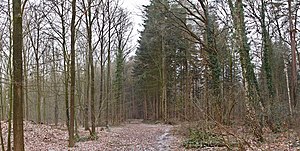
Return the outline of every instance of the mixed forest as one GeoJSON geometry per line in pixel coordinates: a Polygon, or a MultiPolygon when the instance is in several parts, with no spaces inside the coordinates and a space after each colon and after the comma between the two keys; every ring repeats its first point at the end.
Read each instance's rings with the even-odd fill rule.
{"type": "Polygon", "coordinates": [[[146,122],[153,123],[159,122],[167,124],[197,123],[196,130],[189,129],[192,136],[199,135],[202,139],[191,139],[183,144],[187,147],[219,146],[231,149],[229,143],[222,143],[211,131],[216,127],[237,139],[239,143],[251,148],[248,142],[230,131],[230,127],[240,126],[247,127],[256,142],[267,142],[266,133],[282,133],[292,129],[296,130],[299,123],[299,71],[300,61],[299,46],[300,2],[293,0],[282,1],[277,0],[150,0],[150,4],[141,6],[143,22],[138,42],[134,41],[134,24],[132,11],[124,8],[121,0],[37,0],[0,0],[0,108],[1,150],[24,151],[24,129],[28,122],[38,125],[51,125],[55,127],[65,126],[68,133],[68,146],[73,148],[80,138],[78,129],[82,128],[89,133],[89,139],[99,139],[97,128],[102,127],[119,126],[131,119],[142,119],[146,122]],[[215,143],[203,143],[204,137],[210,141],[215,143]],[[5,132],[1,129],[1,124],[5,124],[5,132]]]}

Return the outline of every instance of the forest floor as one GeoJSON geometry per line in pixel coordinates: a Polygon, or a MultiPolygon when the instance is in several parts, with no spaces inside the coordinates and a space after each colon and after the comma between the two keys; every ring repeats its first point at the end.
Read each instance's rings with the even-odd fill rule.
{"type": "MultiPolygon", "coordinates": [[[[121,150],[140,151],[144,150],[151,151],[158,151],[179,150],[180,144],[177,139],[172,134],[173,126],[169,125],[159,124],[146,124],[141,122],[141,120],[136,120],[128,122],[119,126],[107,128],[99,127],[96,130],[97,135],[97,139],[93,140],[90,137],[90,133],[82,128],[78,128],[78,134],[77,141],[75,147],[71,148],[68,147],[68,134],[67,130],[65,126],[58,126],[58,127],[42,124],[36,124],[32,122],[24,121],[25,149],[27,151],[65,151],[69,150],[76,151],[116,151],[121,150]]],[[[4,140],[5,147],[6,149],[7,131],[7,122],[1,122],[2,128],[2,132],[4,140]]]]}
{"type": "MultiPolygon", "coordinates": [[[[112,127],[108,129],[100,127],[96,129],[98,139],[92,140],[89,136],[89,132],[84,130],[83,128],[79,128],[78,133],[77,142],[74,148],[68,148],[68,133],[66,127],[62,126],[57,127],[43,124],[36,124],[32,122],[24,121],[25,149],[27,151],[65,151],[69,150],[74,151],[122,151],[172,151],[195,150],[206,150],[204,151],[212,150],[229,150],[229,148],[225,146],[217,147],[206,147],[199,149],[185,149],[182,143],[186,140],[189,124],[169,125],[157,123],[148,124],[144,123],[140,120],[134,120],[116,127],[112,127]]],[[[242,148],[234,142],[242,142],[243,146],[247,150],[278,150],[282,151],[289,150],[300,150],[300,146],[299,135],[296,131],[290,130],[283,132],[274,134],[266,130],[264,137],[266,139],[264,143],[258,143],[254,140],[252,134],[243,127],[237,127],[233,128],[227,127],[213,129],[213,131],[222,133],[228,144],[235,144],[230,150],[241,150],[242,148]],[[225,128],[227,132],[224,131],[225,128]]],[[[7,134],[7,122],[1,122],[3,136],[5,146],[6,148],[7,134]]]]}

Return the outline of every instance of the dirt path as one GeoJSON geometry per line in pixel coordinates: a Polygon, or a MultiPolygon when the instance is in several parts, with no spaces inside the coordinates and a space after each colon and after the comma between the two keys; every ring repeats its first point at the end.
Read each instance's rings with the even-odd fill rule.
{"type": "Polygon", "coordinates": [[[128,124],[122,127],[114,128],[110,129],[112,134],[110,137],[112,141],[107,145],[110,149],[115,150],[135,150],[160,151],[165,151],[172,150],[177,147],[173,145],[172,146],[174,139],[175,141],[175,137],[170,134],[170,132],[173,127],[169,125],[156,124],[154,125],[138,123],[134,124],[128,124]]]}
{"type": "MultiPolygon", "coordinates": [[[[89,132],[85,131],[81,127],[79,130],[80,141],[76,143],[75,147],[71,148],[68,148],[68,133],[65,128],[55,128],[48,125],[41,125],[28,122],[25,122],[24,128],[25,140],[25,150],[36,151],[104,151],[171,151],[175,150],[177,151],[183,149],[179,149],[180,144],[175,136],[172,135],[172,131],[174,127],[170,125],[158,124],[144,124],[139,121],[135,121],[128,124],[125,124],[118,127],[112,127],[108,130],[101,131],[101,127],[96,129],[98,138],[97,140],[88,140],[89,132]]],[[[4,126],[3,132],[5,137],[7,134],[7,123],[2,123],[4,126]]]]}

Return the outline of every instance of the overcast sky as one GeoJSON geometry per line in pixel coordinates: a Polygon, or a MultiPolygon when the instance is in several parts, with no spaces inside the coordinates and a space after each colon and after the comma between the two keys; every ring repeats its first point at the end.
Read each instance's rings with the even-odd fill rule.
{"type": "Polygon", "coordinates": [[[136,44],[139,36],[138,30],[141,30],[142,28],[141,24],[143,23],[142,15],[141,8],[142,10],[142,5],[148,5],[150,4],[150,0],[122,0],[123,6],[125,8],[129,11],[131,12],[131,16],[133,24],[134,24],[133,39],[132,43],[136,44]]]}

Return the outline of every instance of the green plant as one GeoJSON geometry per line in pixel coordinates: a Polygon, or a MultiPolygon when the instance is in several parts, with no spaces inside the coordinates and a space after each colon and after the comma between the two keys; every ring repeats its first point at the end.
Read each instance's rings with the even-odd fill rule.
{"type": "Polygon", "coordinates": [[[226,145],[223,138],[222,139],[221,135],[215,134],[211,132],[205,131],[196,130],[194,129],[190,129],[189,132],[189,138],[183,143],[184,147],[188,149],[189,148],[195,148],[212,147],[222,147],[226,146],[226,145]]]}

